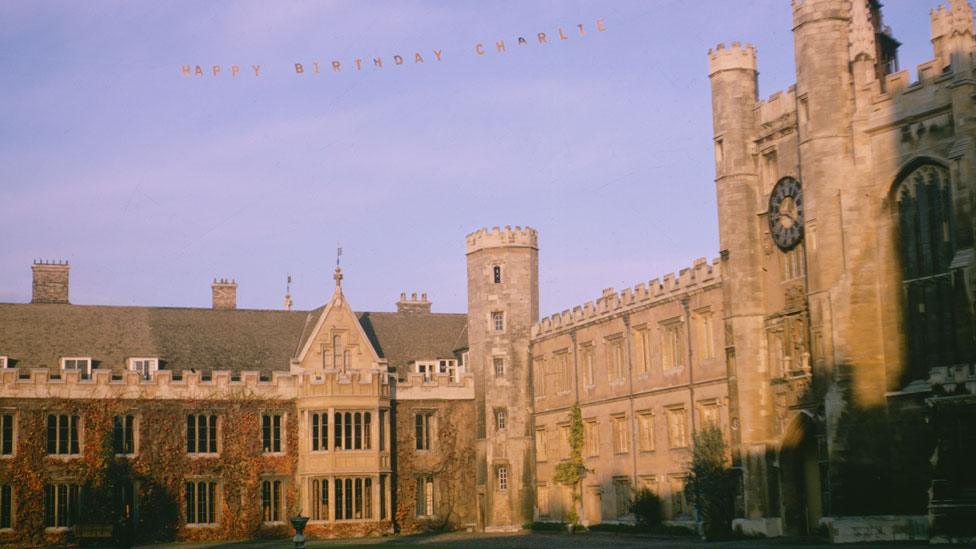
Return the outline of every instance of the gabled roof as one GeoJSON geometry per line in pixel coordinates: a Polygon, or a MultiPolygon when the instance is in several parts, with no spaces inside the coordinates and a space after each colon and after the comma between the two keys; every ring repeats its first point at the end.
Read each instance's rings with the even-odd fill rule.
{"type": "MultiPolygon", "coordinates": [[[[325,307],[309,311],[285,311],[267,310],[96,306],[60,304],[0,304],[0,355],[9,356],[17,368],[59,367],[61,356],[92,356],[96,367],[120,369],[131,357],[160,357],[164,369],[231,370],[286,370],[317,322],[325,307]]],[[[427,314],[380,312],[356,313],[365,333],[379,355],[398,368],[415,360],[452,357],[455,349],[466,347],[466,314],[427,314]]]]}

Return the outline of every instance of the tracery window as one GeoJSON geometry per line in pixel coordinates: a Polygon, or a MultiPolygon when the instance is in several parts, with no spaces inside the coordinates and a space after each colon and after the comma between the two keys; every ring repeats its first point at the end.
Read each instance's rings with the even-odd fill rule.
{"type": "Polygon", "coordinates": [[[932,164],[924,164],[912,171],[899,183],[896,193],[899,221],[906,328],[910,374],[914,377],[926,377],[929,368],[966,361],[972,356],[972,328],[961,265],[952,265],[956,255],[954,223],[949,173],[946,168],[932,164]]]}

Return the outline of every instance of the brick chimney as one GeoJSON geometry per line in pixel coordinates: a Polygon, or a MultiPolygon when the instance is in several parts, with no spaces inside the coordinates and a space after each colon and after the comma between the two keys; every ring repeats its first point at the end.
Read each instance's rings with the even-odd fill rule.
{"type": "Polygon", "coordinates": [[[33,275],[32,294],[32,303],[69,303],[69,265],[67,261],[53,261],[35,260],[32,266],[33,275]]]}
{"type": "Polygon", "coordinates": [[[415,314],[426,313],[431,313],[431,302],[429,301],[426,293],[422,293],[419,301],[416,293],[412,293],[410,299],[407,299],[407,294],[401,292],[400,299],[396,304],[398,313],[411,313],[415,314]]]}
{"type": "Polygon", "coordinates": [[[216,310],[232,310],[236,308],[237,284],[235,280],[229,280],[225,278],[218,279],[214,278],[212,285],[212,308],[216,310]]]}

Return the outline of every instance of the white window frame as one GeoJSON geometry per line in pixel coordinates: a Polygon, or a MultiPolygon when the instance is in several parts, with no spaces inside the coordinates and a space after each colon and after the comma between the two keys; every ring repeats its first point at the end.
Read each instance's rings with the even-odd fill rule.
{"type": "Polygon", "coordinates": [[[496,409],[495,412],[495,418],[496,430],[502,432],[506,431],[507,425],[507,410],[503,409],[496,409]]]}
{"type": "Polygon", "coordinates": [[[458,381],[458,367],[456,359],[438,359],[437,373],[442,374],[447,374],[450,382],[454,383],[458,381]]]}
{"type": "Polygon", "coordinates": [[[5,369],[9,367],[9,363],[8,356],[4,355],[0,355],[0,369],[5,369]]]}
{"type": "Polygon", "coordinates": [[[159,361],[157,357],[133,357],[128,360],[128,370],[139,372],[142,380],[151,380],[153,374],[158,371],[158,365],[159,361]],[[140,362],[145,362],[148,367],[147,371],[142,370],[141,367],[140,362]]]}
{"type": "Polygon", "coordinates": [[[414,368],[416,373],[422,375],[425,383],[433,381],[433,376],[438,370],[438,365],[437,361],[417,361],[414,368]]]}
{"type": "Polygon", "coordinates": [[[62,357],[60,361],[60,368],[63,373],[70,370],[77,370],[82,372],[82,379],[91,379],[92,361],[91,357],[62,357]],[[84,370],[77,368],[66,368],[68,361],[78,362],[79,361],[85,361],[85,366],[84,370]]]}
{"type": "Polygon", "coordinates": [[[506,492],[508,489],[508,465],[499,465],[496,469],[497,487],[498,491],[502,492],[506,492]]]}

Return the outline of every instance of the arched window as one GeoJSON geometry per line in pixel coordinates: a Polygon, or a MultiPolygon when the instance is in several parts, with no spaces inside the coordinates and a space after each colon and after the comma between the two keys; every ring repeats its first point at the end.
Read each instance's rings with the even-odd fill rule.
{"type": "Polygon", "coordinates": [[[948,365],[968,360],[972,352],[972,335],[968,301],[961,268],[952,264],[956,254],[954,224],[949,173],[946,168],[933,164],[923,164],[907,174],[898,185],[896,192],[899,221],[903,284],[906,310],[905,327],[908,346],[908,380],[927,377],[929,368],[948,365]]]}

